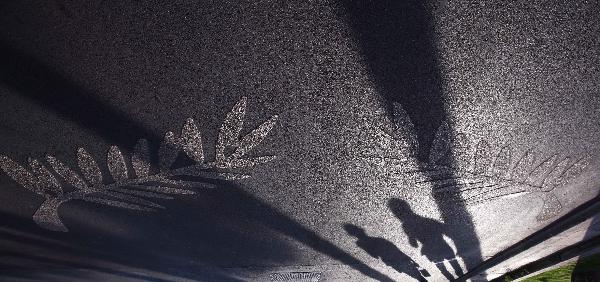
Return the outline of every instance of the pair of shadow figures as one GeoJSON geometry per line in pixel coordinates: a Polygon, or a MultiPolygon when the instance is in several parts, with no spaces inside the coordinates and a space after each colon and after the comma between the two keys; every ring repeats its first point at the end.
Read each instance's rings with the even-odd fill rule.
{"type": "MultiPolygon", "coordinates": [[[[413,212],[406,201],[394,198],[388,201],[388,206],[392,212],[402,223],[402,227],[409,240],[410,245],[416,248],[421,243],[421,253],[434,263],[443,275],[449,280],[455,279],[454,277],[446,267],[443,261],[448,261],[455,273],[459,276],[463,275],[461,267],[456,259],[454,251],[443,238],[444,234],[449,236],[448,229],[445,224],[431,219],[419,216],[413,212]]],[[[391,242],[383,238],[368,236],[364,229],[352,224],[345,224],[344,229],[351,235],[357,238],[356,244],[374,258],[380,259],[387,265],[393,268],[400,273],[404,273],[420,281],[426,281],[425,277],[429,277],[431,275],[391,242]]]]}

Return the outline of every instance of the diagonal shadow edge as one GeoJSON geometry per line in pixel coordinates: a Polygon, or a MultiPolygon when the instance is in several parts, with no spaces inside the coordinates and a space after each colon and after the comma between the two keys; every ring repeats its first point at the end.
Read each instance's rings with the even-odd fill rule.
{"type": "Polygon", "coordinates": [[[455,281],[466,281],[471,278],[483,273],[487,270],[516,255],[539,244],[548,239],[596,215],[600,214],[600,195],[575,208],[563,216],[557,219],[541,229],[509,247],[504,249],[467,272],[462,276],[455,281]]]}
{"type": "MultiPolygon", "coordinates": [[[[168,267],[154,267],[150,264],[128,259],[121,255],[112,253],[108,250],[100,250],[84,246],[84,244],[74,240],[61,240],[60,235],[51,231],[46,231],[46,235],[35,235],[41,231],[39,227],[32,224],[24,224],[20,222],[27,219],[0,211],[0,217],[4,223],[0,231],[0,252],[2,259],[0,260],[1,278],[20,278],[39,279],[38,275],[52,274],[54,270],[68,277],[74,278],[78,275],[72,271],[89,270],[101,273],[150,281],[165,281],[152,275],[173,275],[180,278],[193,279],[210,277],[219,281],[243,281],[234,278],[218,268],[212,267],[197,270],[193,273],[177,271],[168,267]],[[4,244],[16,245],[21,248],[7,249],[4,244]],[[18,265],[13,264],[11,258],[17,258],[18,265]],[[24,263],[19,260],[25,260],[29,263],[24,263]],[[52,266],[48,267],[49,262],[52,266]]],[[[130,245],[129,251],[144,257],[151,255],[147,250],[130,245]]]]}
{"type": "Polygon", "coordinates": [[[73,82],[61,74],[57,70],[31,55],[15,48],[4,42],[0,41],[0,59],[3,63],[0,67],[0,79],[3,84],[16,91],[16,94],[27,98],[37,104],[53,111],[61,117],[79,125],[83,128],[95,132],[103,138],[115,144],[122,145],[132,143],[131,137],[144,136],[154,141],[160,140],[160,136],[135,122],[125,113],[115,109],[109,105],[95,97],[87,90],[73,82]],[[115,130],[115,126],[121,127],[123,130],[115,130]],[[128,132],[128,134],[118,134],[121,132],[128,132]]]}
{"type": "Polygon", "coordinates": [[[230,198],[243,198],[251,206],[256,207],[243,213],[248,212],[250,217],[274,230],[291,238],[354,269],[369,277],[378,281],[395,281],[384,274],[374,269],[331,242],[317,234],[316,232],[306,227],[296,220],[283,213],[263,200],[251,194],[235,183],[211,179],[204,179],[212,182],[218,184],[219,188],[230,198]]]}
{"type": "MultiPolygon", "coordinates": [[[[0,67],[0,78],[3,83],[34,102],[52,110],[62,117],[80,125],[84,128],[92,130],[107,140],[117,144],[128,144],[132,142],[132,137],[144,136],[152,140],[160,140],[161,137],[133,121],[124,113],[116,110],[107,104],[90,95],[86,95],[89,91],[74,83],[40,60],[8,45],[4,42],[0,42],[0,60],[7,62],[0,67]],[[128,131],[128,137],[118,133],[114,128],[115,123],[121,125],[128,131]],[[102,120],[97,120],[100,115],[102,120]]],[[[293,231],[286,230],[277,224],[270,226],[275,230],[294,238],[310,247],[331,257],[349,266],[374,279],[381,281],[394,281],[360,261],[330,242],[291,219],[276,211],[278,219],[293,231]],[[307,239],[299,238],[296,234],[303,234],[307,239]]],[[[267,209],[273,209],[263,203],[267,209]]],[[[248,196],[256,200],[252,195],[248,196]]]]}
{"type": "MultiPolygon", "coordinates": [[[[373,279],[380,281],[394,281],[382,273],[372,268],[337,246],[278,210],[262,200],[257,198],[246,191],[238,185],[223,181],[214,181],[214,179],[205,179],[211,181],[222,184],[219,186],[221,197],[233,198],[236,205],[241,200],[245,201],[244,208],[232,216],[243,214],[250,219],[311,248],[336,260],[356,270],[373,279]],[[252,207],[250,210],[246,207],[252,207]]],[[[156,269],[142,261],[132,261],[122,257],[117,254],[93,252],[86,247],[82,247],[84,243],[70,241],[68,248],[64,247],[56,246],[58,249],[51,247],[57,250],[65,250],[59,253],[73,253],[82,256],[91,256],[135,267],[139,267],[156,271],[160,271],[179,276],[186,276],[191,279],[198,279],[198,274],[194,271],[189,269],[184,272],[175,268],[169,267],[165,269],[159,268],[156,269]]],[[[137,253],[139,257],[144,257],[156,255],[151,253],[146,250],[132,246],[137,253]]],[[[209,264],[203,266],[208,267],[218,272],[210,274],[224,275],[226,271],[219,273],[222,267],[217,265],[211,266],[209,261],[209,264]]],[[[5,239],[4,234],[0,231],[0,239],[5,239]]],[[[205,275],[207,271],[201,271],[203,269],[196,269],[205,275]]],[[[45,245],[49,244],[41,242],[45,245]]]]}
{"type": "Polygon", "coordinates": [[[565,262],[578,257],[577,261],[573,270],[573,274],[577,272],[578,265],[580,265],[589,257],[587,256],[581,257],[582,254],[600,247],[600,235],[597,235],[585,240],[561,249],[536,261],[529,263],[503,274],[500,276],[491,280],[491,282],[512,281],[519,279],[523,279],[523,280],[536,275],[536,273],[540,274],[546,271],[551,271],[551,269],[556,267],[561,263],[565,262]]]}

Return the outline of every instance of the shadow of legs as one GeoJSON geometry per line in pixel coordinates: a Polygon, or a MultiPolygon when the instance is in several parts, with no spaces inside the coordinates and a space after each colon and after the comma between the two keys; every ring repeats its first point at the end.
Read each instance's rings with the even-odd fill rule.
{"type": "Polygon", "coordinates": [[[442,261],[442,262],[440,262],[436,263],[436,266],[440,271],[446,278],[449,281],[451,281],[455,279],[453,275],[450,273],[442,261]]]}
{"type": "Polygon", "coordinates": [[[457,260],[453,260],[449,261],[457,276],[459,277],[463,275],[464,274],[460,265],[457,260]]]}

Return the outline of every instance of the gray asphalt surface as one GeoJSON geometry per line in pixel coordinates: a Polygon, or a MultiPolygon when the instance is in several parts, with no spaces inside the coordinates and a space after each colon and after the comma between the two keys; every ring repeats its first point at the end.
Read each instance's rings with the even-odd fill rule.
{"type": "Polygon", "coordinates": [[[0,151],[1,272],[4,279],[39,279],[172,280],[345,281],[426,279],[430,281],[452,280],[598,194],[600,87],[600,6],[594,2],[491,1],[479,4],[369,1],[284,3],[273,1],[238,2],[178,1],[168,3],[146,2],[5,1],[0,6],[0,151]],[[141,176],[131,158],[140,137],[149,140],[150,174],[171,174],[178,169],[198,165],[194,158],[201,151],[211,174],[176,176],[166,187],[196,192],[136,187],[109,196],[103,189],[129,187],[141,176]],[[219,159],[220,143],[229,157],[246,144],[244,165],[219,159]],[[78,162],[78,148],[85,148],[99,168],[78,162]],[[48,153],[76,172],[77,177],[52,166],[48,153]],[[201,136],[202,151],[192,130],[181,130],[191,117],[201,136]],[[184,139],[159,148],[167,130],[184,139]],[[51,176],[29,166],[28,157],[40,160],[51,176]],[[180,153],[174,163],[160,170],[172,148],[180,153]],[[67,201],[59,195],[72,192],[88,195],[67,201]],[[237,130],[243,120],[238,140],[223,142],[237,130]],[[223,173],[247,174],[248,178],[232,179],[223,173]],[[58,198],[65,200],[57,208],[47,204],[58,198]],[[53,178],[63,188],[51,191],[53,178]],[[120,153],[106,156],[114,144],[120,153]],[[92,185],[95,173],[100,174],[100,184],[92,185]]]}

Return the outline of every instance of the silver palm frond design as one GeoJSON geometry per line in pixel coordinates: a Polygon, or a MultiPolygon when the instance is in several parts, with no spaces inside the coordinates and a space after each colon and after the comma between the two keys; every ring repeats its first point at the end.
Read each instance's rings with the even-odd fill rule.
{"type": "Polygon", "coordinates": [[[204,154],[202,136],[193,118],[188,118],[182,128],[179,136],[172,132],[166,132],[158,150],[158,168],[153,168],[150,161],[150,151],[149,142],[145,139],[141,139],[137,142],[129,160],[117,146],[110,146],[106,158],[108,176],[104,173],[92,155],[83,148],[77,149],[77,163],[79,171],[74,170],[50,154],[46,158],[46,163],[32,158],[28,159],[29,170],[6,156],[0,156],[0,168],[12,179],[25,188],[44,197],[44,201],[34,214],[32,219],[41,227],[55,231],[68,231],[61,221],[58,211],[61,204],[73,200],[80,200],[120,208],[143,211],[153,211],[166,208],[155,201],[158,199],[173,199],[173,195],[187,195],[195,193],[194,188],[215,188],[205,179],[216,179],[233,180],[246,178],[250,175],[231,171],[235,169],[250,168],[273,160],[275,156],[248,157],[247,153],[261,143],[275,125],[278,116],[272,117],[248,134],[240,138],[246,107],[246,100],[244,96],[227,115],[220,128],[216,146],[215,161],[207,161],[204,154]],[[173,167],[178,156],[183,153],[195,164],[177,168],[173,167]],[[181,179],[187,177],[197,177],[204,180],[193,181],[181,179]],[[226,149],[230,149],[231,154],[226,154],[226,149]]]}
{"type": "MultiPolygon", "coordinates": [[[[552,153],[547,155],[537,152],[532,148],[518,151],[509,142],[502,144],[494,144],[482,139],[472,140],[464,133],[452,133],[447,121],[443,121],[437,131],[427,162],[407,162],[404,170],[397,173],[410,174],[417,174],[425,177],[413,184],[420,185],[429,185],[433,187],[433,193],[458,193],[461,197],[448,197],[462,200],[468,205],[474,205],[496,200],[520,196],[533,193],[539,195],[543,201],[543,205],[537,216],[537,220],[542,221],[551,218],[559,213],[562,209],[562,204],[553,191],[558,187],[562,186],[582,173],[590,161],[588,156],[572,156],[559,153],[552,153]]],[[[394,139],[410,152],[414,152],[416,145],[416,135],[414,131],[414,126],[400,105],[395,105],[395,129],[383,131],[388,137],[394,139]]]]}

